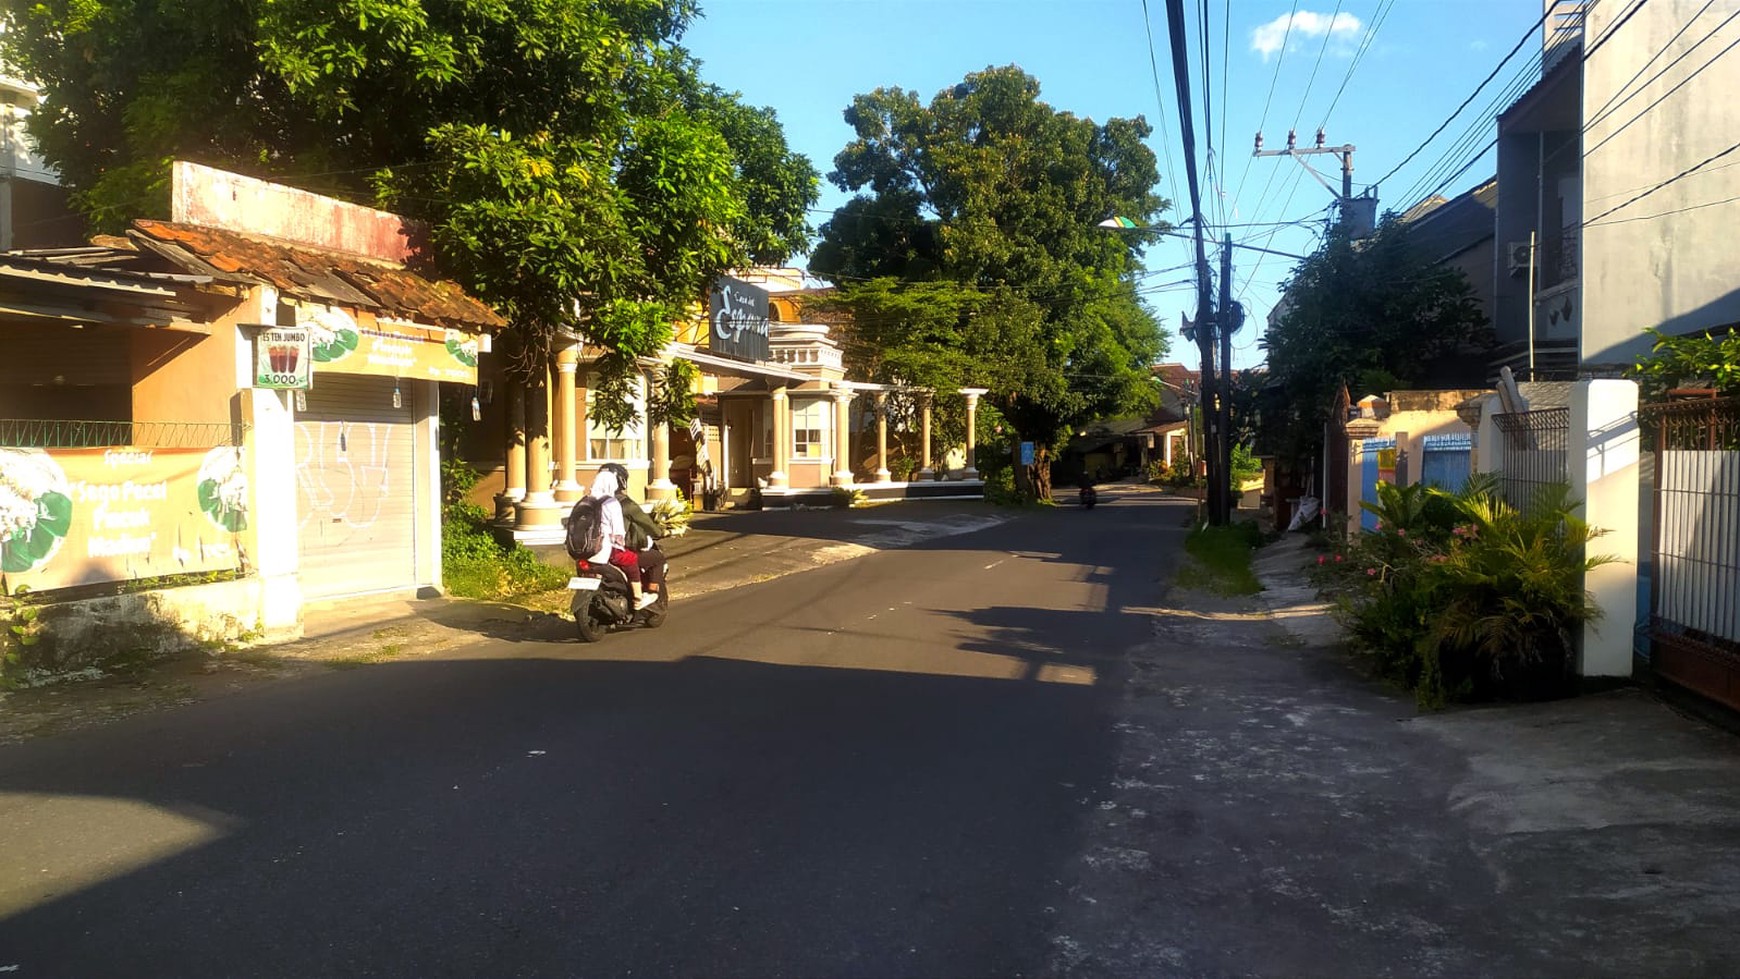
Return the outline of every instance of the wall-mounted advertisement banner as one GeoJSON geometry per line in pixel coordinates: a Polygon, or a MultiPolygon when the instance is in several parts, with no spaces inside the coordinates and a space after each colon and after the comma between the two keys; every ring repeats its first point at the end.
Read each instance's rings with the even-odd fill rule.
{"type": "Polygon", "coordinates": [[[301,328],[269,327],[261,330],[255,337],[255,374],[254,387],[270,389],[307,389],[310,385],[312,362],[310,331],[301,328]]]}
{"type": "Polygon", "coordinates": [[[297,322],[306,326],[311,336],[311,358],[314,371],[454,382],[476,385],[479,336],[448,329],[440,340],[405,332],[360,326],[348,313],[335,308],[297,307],[297,322]]]}
{"type": "Polygon", "coordinates": [[[126,447],[62,449],[0,448],[0,569],[10,590],[24,585],[35,591],[174,574],[238,569],[249,539],[248,488],[242,448],[226,446],[206,450],[126,447]]]}
{"type": "Polygon", "coordinates": [[[713,353],[746,361],[761,362],[769,359],[769,293],[760,287],[729,277],[719,277],[710,291],[708,313],[711,326],[709,348],[713,353]]]}

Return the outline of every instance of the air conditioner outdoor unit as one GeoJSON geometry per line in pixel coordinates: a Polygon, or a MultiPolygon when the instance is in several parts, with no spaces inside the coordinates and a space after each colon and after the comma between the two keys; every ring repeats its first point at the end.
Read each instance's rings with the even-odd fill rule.
{"type": "Polygon", "coordinates": [[[1507,255],[1508,273],[1514,276],[1526,273],[1532,264],[1532,257],[1533,245],[1527,241],[1508,243],[1507,248],[1507,255]]]}

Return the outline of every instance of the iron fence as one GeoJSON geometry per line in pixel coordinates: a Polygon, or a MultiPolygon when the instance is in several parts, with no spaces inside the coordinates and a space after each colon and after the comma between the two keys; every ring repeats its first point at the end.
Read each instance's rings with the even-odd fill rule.
{"type": "Polygon", "coordinates": [[[1658,674],[1722,702],[1740,709],[1740,398],[1708,398],[1648,406],[1639,412],[1655,440],[1655,476],[1651,595],[1651,657],[1658,674]]]}
{"type": "Polygon", "coordinates": [[[1501,433],[1499,466],[1505,501],[1523,511],[1530,509],[1541,487],[1568,482],[1569,407],[1558,407],[1513,413],[1502,413],[1494,416],[1495,424],[1501,433]]]}
{"type": "Polygon", "coordinates": [[[172,422],[164,421],[60,420],[0,419],[0,447],[25,448],[93,448],[115,446],[130,446],[146,448],[203,448],[242,444],[247,426],[237,423],[172,422]]]}

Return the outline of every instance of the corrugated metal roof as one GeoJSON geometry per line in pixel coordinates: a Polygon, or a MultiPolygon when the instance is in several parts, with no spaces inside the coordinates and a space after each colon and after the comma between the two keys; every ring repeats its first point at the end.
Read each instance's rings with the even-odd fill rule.
{"type": "Polygon", "coordinates": [[[300,299],[367,309],[404,319],[444,326],[497,329],[506,325],[501,316],[453,282],[428,279],[399,265],[220,229],[153,220],[137,220],[129,236],[133,242],[175,264],[196,273],[230,279],[241,277],[271,285],[285,295],[300,299]]]}

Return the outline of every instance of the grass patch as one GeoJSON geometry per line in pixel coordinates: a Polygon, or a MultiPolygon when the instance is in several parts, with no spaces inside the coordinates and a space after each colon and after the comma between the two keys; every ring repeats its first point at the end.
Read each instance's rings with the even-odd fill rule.
{"type": "Polygon", "coordinates": [[[1246,521],[1223,527],[1199,526],[1186,537],[1185,547],[1193,562],[1179,572],[1179,583],[1185,587],[1208,591],[1225,596],[1252,595],[1262,590],[1251,566],[1252,555],[1262,541],[1260,530],[1254,522],[1246,521]]]}
{"type": "Polygon", "coordinates": [[[516,543],[502,544],[495,537],[486,511],[474,505],[459,503],[449,505],[444,512],[443,537],[443,584],[450,595],[478,599],[500,599],[546,591],[563,586],[569,577],[568,571],[544,563],[530,550],[516,543]]]}

